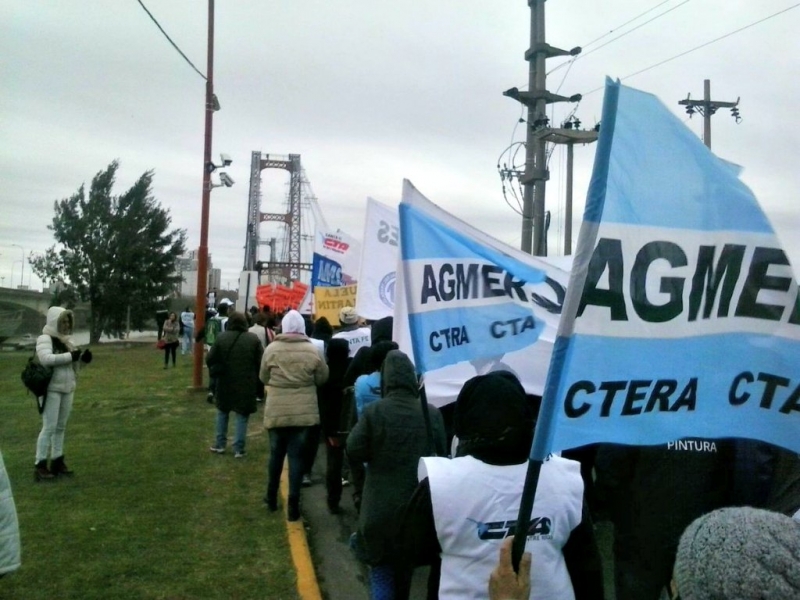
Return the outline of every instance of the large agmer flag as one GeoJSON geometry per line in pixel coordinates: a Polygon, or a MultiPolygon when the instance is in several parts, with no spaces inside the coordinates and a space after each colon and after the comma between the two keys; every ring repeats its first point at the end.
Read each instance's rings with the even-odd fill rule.
{"type": "Polygon", "coordinates": [[[606,87],[601,130],[591,183],[531,458],[542,461],[549,452],[600,441],[642,445],[663,443],[687,436],[710,438],[738,437],[758,439],[800,452],[800,305],[796,280],[782,247],[752,192],[738,178],[738,169],[716,157],[655,96],[608,81],[606,87]]]}

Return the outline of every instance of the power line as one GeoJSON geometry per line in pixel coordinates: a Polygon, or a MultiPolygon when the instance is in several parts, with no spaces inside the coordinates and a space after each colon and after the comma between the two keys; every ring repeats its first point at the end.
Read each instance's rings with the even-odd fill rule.
{"type": "Polygon", "coordinates": [[[592,50],[577,56],[575,60],[583,58],[612,43],[648,24],[664,16],[691,1],[692,0],[685,0],[679,4],[648,20],[625,32],[592,50]]]}
{"type": "MultiPolygon", "coordinates": [[[[723,35],[719,37],[676,55],[640,70],[620,78],[620,81],[625,80],[648,71],[698,50],[726,38],[773,18],[800,6],[800,2],[793,5],[773,14],[723,35]]],[[[604,88],[604,86],[600,86],[588,92],[581,94],[585,97],[604,88]]]]}
{"type": "MultiPolygon", "coordinates": [[[[591,45],[601,40],[609,35],[635,21],[672,0],[664,0],[658,4],[630,19],[624,23],[610,30],[606,33],[585,44],[580,45],[584,50],[591,45]]],[[[583,55],[584,56],[607,45],[640,27],[666,14],[679,7],[677,6],[655,17],[649,21],[638,26],[610,41],[602,46],[583,55]]],[[[582,56],[581,54],[562,63],[550,70],[547,74],[548,75],[566,66],[571,67],[574,62],[582,56]]]]}
{"type": "Polygon", "coordinates": [[[584,49],[597,42],[609,35],[613,33],[617,30],[637,20],[648,13],[671,1],[672,0],[665,0],[663,1],[624,23],[610,30],[604,34],[587,43],[582,45],[584,49]]]}
{"type": "Polygon", "coordinates": [[[205,80],[208,78],[200,71],[197,68],[181,50],[170,37],[143,3],[142,0],[136,0],[139,4],[170,43],[191,67],[205,80]]]}

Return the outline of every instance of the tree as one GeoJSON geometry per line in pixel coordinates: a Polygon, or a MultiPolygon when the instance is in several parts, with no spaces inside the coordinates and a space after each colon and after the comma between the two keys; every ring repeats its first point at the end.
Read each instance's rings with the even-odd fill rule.
{"type": "Polygon", "coordinates": [[[118,196],[111,196],[119,163],[115,160],[105,169],[93,177],[87,198],[84,184],[70,197],[54,202],[55,215],[49,229],[54,232],[55,244],[42,255],[34,256],[30,262],[35,273],[45,281],[64,280],[81,300],[90,302],[90,341],[95,344],[103,333],[118,334],[125,330],[129,309],[132,327],[140,328],[155,311],[157,303],[169,294],[181,280],[175,271],[175,259],[185,252],[186,230],[170,229],[171,216],[152,195],[153,170],[145,172],[130,189],[118,196]]]}

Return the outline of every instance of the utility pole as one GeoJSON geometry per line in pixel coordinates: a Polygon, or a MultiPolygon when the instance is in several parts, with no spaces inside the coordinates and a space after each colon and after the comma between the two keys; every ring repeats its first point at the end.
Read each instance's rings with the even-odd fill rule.
{"type": "Polygon", "coordinates": [[[525,172],[519,181],[524,187],[523,195],[522,250],[541,257],[546,251],[544,220],[545,210],[545,184],[550,175],[546,165],[546,142],[538,132],[549,128],[549,121],[546,115],[546,104],[557,102],[578,102],[582,96],[578,94],[569,97],[553,94],[546,90],[546,74],[545,63],[546,59],[558,56],[577,56],[581,51],[580,46],[568,51],[550,46],[545,40],[545,19],[544,0],[527,0],[531,11],[530,47],[524,55],[529,64],[529,74],[528,91],[519,91],[517,87],[507,90],[504,95],[518,101],[528,109],[525,172]]]}
{"type": "Polygon", "coordinates": [[[679,101],[679,105],[687,106],[686,111],[690,118],[695,112],[699,112],[704,118],[704,132],[703,137],[704,143],[710,150],[711,146],[711,116],[720,108],[729,108],[737,123],[741,121],[738,110],[739,98],[734,102],[724,101],[711,101],[710,80],[706,79],[704,82],[704,96],[703,100],[692,100],[688,93],[686,99],[679,101]]]}
{"type": "Polygon", "coordinates": [[[574,148],[575,143],[586,144],[596,141],[598,137],[599,125],[591,130],[580,130],[580,120],[573,118],[562,123],[561,128],[544,129],[537,132],[537,137],[548,143],[567,145],[567,165],[566,184],[565,219],[564,255],[571,255],[572,249],[572,207],[574,148]]]}
{"type": "MultiPolygon", "coordinates": [[[[208,255],[208,236],[210,204],[211,181],[210,176],[213,168],[209,169],[209,165],[213,165],[211,158],[213,113],[220,107],[213,91],[214,23],[214,0],[208,0],[208,25],[207,64],[205,106],[205,128],[202,189],[201,221],[200,244],[198,250],[197,285],[195,315],[195,331],[199,331],[205,324],[205,316],[207,285],[208,255]]],[[[193,380],[192,387],[196,390],[202,389],[203,373],[204,343],[195,341],[193,359],[193,380]]]]}

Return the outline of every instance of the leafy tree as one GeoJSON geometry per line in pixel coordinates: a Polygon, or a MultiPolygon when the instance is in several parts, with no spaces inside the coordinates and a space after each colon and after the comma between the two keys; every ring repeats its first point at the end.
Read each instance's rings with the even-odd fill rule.
{"type": "Polygon", "coordinates": [[[33,257],[30,262],[35,273],[44,280],[53,281],[62,278],[81,300],[90,302],[90,339],[92,343],[99,341],[101,334],[119,335],[125,329],[129,309],[132,328],[138,329],[152,316],[159,301],[171,293],[181,278],[175,272],[175,259],[185,252],[186,232],[180,229],[170,229],[171,216],[152,195],[153,171],[146,171],[130,189],[118,196],[111,195],[119,163],[115,161],[93,178],[88,195],[83,184],[73,196],[54,202],[55,215],[51,227],[56,243],[43,254],[33,257]]]}

